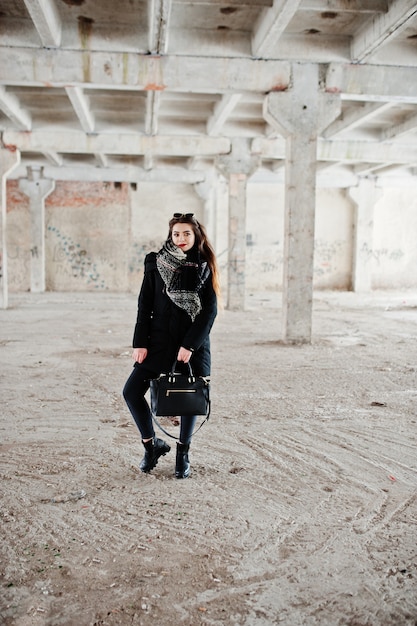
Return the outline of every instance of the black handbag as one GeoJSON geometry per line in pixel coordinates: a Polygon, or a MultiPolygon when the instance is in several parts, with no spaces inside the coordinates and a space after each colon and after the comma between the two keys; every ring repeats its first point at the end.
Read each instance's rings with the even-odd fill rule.
{"type": "Polygon", "coordinates": [[[179,361],[175,361],[170,372],[161,374],[159,377],[150,381],[150,388],[151,410],[154,416],[188,416],[199,415],[208,417],[210,413],[210,383],[208,378],[194,375],[190,363],[186,364],[189,367],[187,373],[175,372],[178,362],[179,361]]]}

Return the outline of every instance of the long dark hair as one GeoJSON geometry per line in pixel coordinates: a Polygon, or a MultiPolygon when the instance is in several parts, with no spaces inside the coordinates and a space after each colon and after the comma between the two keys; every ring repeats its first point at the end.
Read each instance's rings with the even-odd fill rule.
{"type": "Polygon", "coordinates": [[[213,247],[209,241],[205,227],[194,217],[194,214],[190,213],[185,214],[175,213],[169,222],[169,227],[168,240],[172,240],[172,231],[174,226],[179,223],[188,224],[191,226],[195,236],[195,245],[203,258],[208,264],[211,271],[213,287],[218,298],[220,299],[220,277],[215,253],[213,247]]]}

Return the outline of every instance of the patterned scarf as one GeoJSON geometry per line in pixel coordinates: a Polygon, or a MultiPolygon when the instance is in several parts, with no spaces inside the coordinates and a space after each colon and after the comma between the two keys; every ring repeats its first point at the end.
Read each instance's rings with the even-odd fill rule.
{"type": "Polygon", "coordinates": [[[201,310],[201,304],[199,292],[207,279],[210,273],[207,261],[199,262],[199,254],[193,249],[187,255],[169,239],[157,254],[156,262],[157,268],[165,285],[167,294],[173,303],[183,310],[194,320],[201,310]]]}

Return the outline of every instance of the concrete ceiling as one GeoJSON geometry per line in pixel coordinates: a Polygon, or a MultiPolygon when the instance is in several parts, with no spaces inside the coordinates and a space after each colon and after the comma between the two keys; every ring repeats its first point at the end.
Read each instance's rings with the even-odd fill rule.
{"type": "Polygon", "coordinates": [[[26,176],[27,167],[42,167],[45,176],[57,179],[130,181],[157,180],[200,181],[219,155],[229,153],[234,138],[244,138],[253,152],[263,157],[260,175],[275,180],[282,176],[286,140],[268,124],[263,114],[265,95],[271,92],[291,89],[292,73],[295,63],[319,64],[322,90],[341,95],[342,115],[323,130],[318,143],[318,172],[340,186],[354,184],[356,176],[370,174],[389,180],[416,181],[417,163],[417,3],[407,0],[117,0],[0,0],[0,129],[4,146],[16,146],[21,152],[21,164],[12,177],[26,176]]]}

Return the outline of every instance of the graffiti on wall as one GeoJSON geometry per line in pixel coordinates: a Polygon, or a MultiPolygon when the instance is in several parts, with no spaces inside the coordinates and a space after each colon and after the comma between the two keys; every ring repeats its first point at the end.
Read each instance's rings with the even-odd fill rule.
{"type": "Polygon", "coordinates": [[[333,274],[340,265],[345,255],[346,242],[342,240],[337,240],[330,242],[326,240],[318,240],[315,241],[314,255],[315,259],[314,266],[314,276],[316,277],[333,274]]]}
{"type": "Polygon", "coordinates": [[[365,262],[376,261],[379,266],[383,261],[397,262],[401,260],[405,255],[404,251],[398,248],[390,250],[387,248],[376,248],[372,249],[365,243],[361,248],[360,253],[362,258],[365,262]]]}
{"type": "Polygon", "coordinates": [[[153,241],[152,240],[145,243],[134,242],[132,246],[130,258],[128,267],[129,273],[136,273],[143,270],[144,259],[147,254],[152,251],[158,251],[161,247],[161,242],[153,241]]]}
{"type": "Polygon", "coordinates": [[[53,226],[48,226],[48,229],[58,240],[53,253],[53,262],[61,266],[61,270],[76,279],[80,279],[88,285],[98,289],[106,289],[106,285],[97,268],[96,264],[87,251],[83,248],[70,237],[65,235],[57,228],[53,226]]]}

